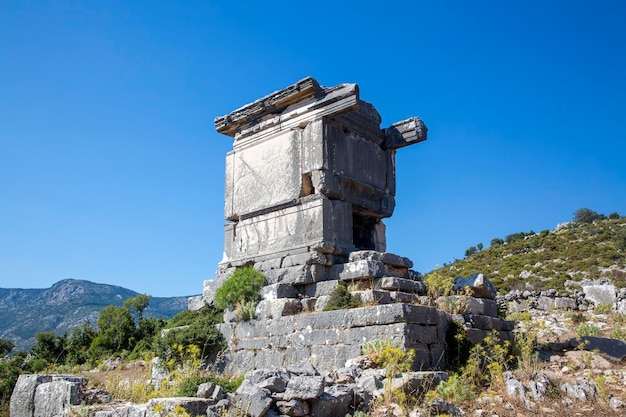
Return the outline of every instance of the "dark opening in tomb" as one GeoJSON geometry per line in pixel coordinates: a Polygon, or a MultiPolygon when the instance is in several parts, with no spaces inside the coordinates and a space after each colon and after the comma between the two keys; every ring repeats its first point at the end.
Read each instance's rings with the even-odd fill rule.
{"type": "Polygon", "coordinates": [[[359,250],[376,250],[376,224],[378,223],[379,219],[375,217],[368,216],[353,212],[353,245],[359,250]]]}

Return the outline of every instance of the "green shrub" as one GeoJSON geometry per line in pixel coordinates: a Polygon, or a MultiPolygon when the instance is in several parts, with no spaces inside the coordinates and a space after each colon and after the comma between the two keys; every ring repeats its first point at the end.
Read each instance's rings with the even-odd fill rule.
{"type": "Polygon", "coordinates": [[[257,303],[254,301],[243,301],[236,304],[236,313],[241,319],[245,321],[253,319],[255,315],[257,303]]]}
{"type": "Polygon", "coordinates": [[[607,314],[611,312],[612,310],[612,304],[610,303],[599,303],[599,304],[595,306],[594,313],[595,314],[607,314]]]}
{"type": "Polygon", "coordinates": [[[344,285],[338,285],[332,292],[330,295],[330,298],[328,302],[324,307],[324,311],[338,310],[352,308],[356,308],[362,306],[362,301],[359,295],[354,295],[350,293],[344,285]]]}
{"type": "Polygon", "coordinates": [[[573,221],[576,223],[591,223],[601,216],[596,212],[587,208],[580,208],[574,212],[573,221]]]}
{"type": "Polygon", "coordinates": [[[184,321],[176,317],[172,319],[175,323],[186,327],[169,331],[162,338],[160,334],[155,335],[153,344],[156,356],[160,357],[167,365],[173,368],[177,364],[181,364],[188,360],[190,351],[189,347],[194,346],[198,348],[199,354],[199,359],[203,360],[225,348],[226,344],[220,332],[215,328],[215,324],[223,322],[223,317],[222,312],[213,308],[206,306],[201,309],[190,314],[186,312],[184,314],[184,321]]]}
{"type": "Polygon", "coordinates": [[[589,323],[585,323],[585,324],[580,325],[576,330],[580,337],[581,336],[594,336],[599,334],[600,333],[600,329],[598,327],[594,325],[589,323]]]}
{"type": "Polygon", "coordinates": [[[214,383],[221,386],[226,393],[234,393],[241,384],[244,378],[243,376],[229,379],[214,375],[207,375],[205,376],[192,376],[183,380],[179,386],[177,393],[177,396],[184,397],[195,397],[200,384],[210,382],[214,383]]]}
{"type": "Polygon", "coordinates": [[[265,279],[262,273],[251,266],[247,266],[238,269],[225,281],[215,293],[214,302],[216,308],[222,310],[229,308],[235,308],[238,302],[243,302],[256,301],[259,296],[259,292],[265,283],[265,279]]]}
{"type": "Polygon", "coordinates": [[[436,392],[440,398],[446,401],[459,402],[472,400],[475,396],[471,386],[465,382],[459,374],[452,374],[446,381],[442,381],[436,388],[436,392]]]}

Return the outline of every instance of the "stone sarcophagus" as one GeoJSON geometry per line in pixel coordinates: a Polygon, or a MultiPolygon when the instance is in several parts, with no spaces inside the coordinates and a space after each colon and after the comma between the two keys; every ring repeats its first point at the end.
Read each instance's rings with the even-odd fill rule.
{"type": "Polygon", "coordinates": [[[320,86],[315,79],[309,77],[216,119],[215,124],[217,131],[234,138],[233,149],[226,158],[224,259],[220,262],[217,279],[205,282],[204,301],[210,302],[215,287],[237,267],[251,264],[265,273],[268,284],[292,284],[299,293],[319,293],[318,289],[307,285],[330,280],[387,277],[409,278],[409,269],[413,264],[407,259],[385,253],[385,228],[382,219],[392,215],[396,202],[395,155],[396,149],[426,140],[427,129],[419,118],[411,118],[381,129],[381,117],[372,105],[360,99],[358,85],[343,84],[330,88],[320,86]]]}

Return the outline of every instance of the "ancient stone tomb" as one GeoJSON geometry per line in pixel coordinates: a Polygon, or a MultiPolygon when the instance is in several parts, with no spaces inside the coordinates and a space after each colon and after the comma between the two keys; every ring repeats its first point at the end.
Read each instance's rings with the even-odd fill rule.
{"type": "Polygon", "coordinates": [[[419,118],[411,118],[384,129],[380,129],[381,117],[372,105],[360,99],[358,85],[344,84],[329,88],[322,87],[312,78],[306,78],[293,85],[271,94],[215,120],[215,126],[219,132],[234,138],[233,150],[226,157],[224,258],[220,264],[217,279],[206,282],[203,301],[211,301],[212,290],[237,267],[251,263],[265,273],[268,284],[284,283],[293,285],[302,293],[316,292],[309,285],[330,280],[354,278],[361,276],[380,278],[384,276],[407,278],[412,264],[408,259],[385,254],[385,229],[382,219],[392,215],[395,204],[395,155],[396,149],[425,140],[427,129],[419,118]],[[350,255],[362,250],[371,251],[366,255],[350,255]]]}
{"type": "Polygon", "coordinates": [[[226,314],[226,323],[219,328],[229,341],[229,363],[225,365],[230,371],[280,365],[307,358],[320,368],[342,366],[346,359],[358,355],[361,342],[377,338],[392,338],[419,352],[415,368],[428,369],[442,367],[448,318],[434,307],[412,306],[381,307],[387,304],[417,302],[424,289],[419,274],[411,270],[413,264],[409,259],[386,252],[385,227],[382,220],[393,215],[396,188],[395,153],[397,149],[426,140],[427,128],[416,116],[381,129],[381,117],[372,105],[360,99],[358,85],[346,83],[326,89],[309,77],[214,120],[217,131],[233,138],[233,149],[226,156],[224,255],[214,280],[204,281],[203,296],[190,299],[190,309],[196,309],[212,303],[215,291],[239,266],[252,265],[265,274],[266,284],[253,322],[237,323],[235,317],[226,314]],[[351,291],[358,291],[368,307],[351,312],[321,312],[332,291],[342,282],[351,284],[351,291]]]}

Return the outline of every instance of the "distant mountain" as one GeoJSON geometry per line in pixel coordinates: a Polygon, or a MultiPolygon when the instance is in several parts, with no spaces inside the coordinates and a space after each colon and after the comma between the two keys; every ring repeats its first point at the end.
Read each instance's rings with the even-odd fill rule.
{"type": "MultiPolygon", "coordinates": [[[[99,284],[83,280],[67,279],[58,282],[46,289],[10,289],[0,288],[0,338],[9,339],[15,343],[16,351],[29,349],[35,342],[34,335],[39,332],[50,331],[60,334],[70,331],[72,327],[79,326],[86,321],[96,324],[99,310],[109,305],[121,306],[124,300],[139,295],[134,291],[113,285],[99,284]]],[[[145,317],[162,317],[167,319],[182,311],[187,309],[187,297],[152,297],[144,313],[145,317]]]]}
{"type": "Polygon", "coordinates": [[[443,266],[440,270],[446,276],[467,276],[481,271],[494,282],[500,293],[505,293],[512,289],[544,290],[550,288],[565,291],[566,287],[574,288],[584,280],[610,279],[617,287],[626,287],[626,216],[616,219],[601,219],[590,222],[573,222],[560,224],[552,231],[546,230],[539,232],[515,233],[505,237],[492,239],[490,248],[483,250],[473,247],[468,249],[466,258],[443,266]]]}

